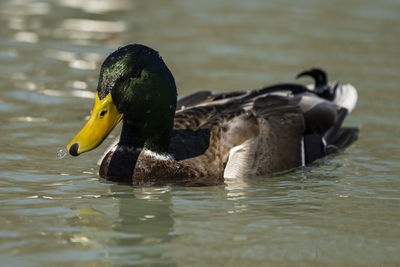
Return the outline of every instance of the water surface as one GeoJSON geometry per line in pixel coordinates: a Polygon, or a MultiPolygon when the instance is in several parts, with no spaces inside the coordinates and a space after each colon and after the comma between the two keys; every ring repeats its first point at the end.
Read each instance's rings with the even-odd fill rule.
{"type": "Polygon", "coordinates": [[[291,1],[168,1],[91,0],[87,1],[67,0],[52,1],[2,0],[0,4],[0,185],[0,259],[3,266],[99,266],[122,265],[217,266],[368,265],[394,266],[400,264],[400,109],[399,105],[400,41],[400,2],[388,0],[378,1],[311,0],[291,1]],[[326,68],[330,78],[354,84],[359,90],[359,104],[345,124],[361,127],[360,139],[342,154],[321,160],[311,166],[286,174],[233,181],[221,186],[197,188],[172,187],[138,188],[106,182],[97,175],[97,161],[110,141],[93,151],[76,158],[57,159],[56,152],[70,140],[83,124],[92,106],[100,64],[108,54],[120,46],[133,42],[147,44],[159,51],[175,76],[180,96],[200,90],[224,91],[257,88],[281,81],[292,82],[299,71],[316,66],[326,68]]]}

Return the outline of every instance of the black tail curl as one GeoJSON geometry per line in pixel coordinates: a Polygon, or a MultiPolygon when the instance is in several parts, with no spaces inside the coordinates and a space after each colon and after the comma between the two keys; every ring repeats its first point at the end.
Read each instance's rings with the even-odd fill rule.
{"type": "Polygon", "coordinates": [[[309,76],[313,78],[315,82],[314,90],[312,90],[314,93],[321,97],[332,101],[334,99],[335,95],[335,91],[338,84],[329,85],[326,72],[324,70],[317,68],[313,68],[313,69],[301,72],[296,77],[296,79],[309,76]]]}
{"type": "Polygon", "coordinates": [[[313,69],[301,72],[296,77],[296,79],[303,77],[310,76],[315,80],[315,88],[320,88],[326,85],[327,85],[327,75],[325,71],[321,69],[317,68],[313,68],[313,69]]]}

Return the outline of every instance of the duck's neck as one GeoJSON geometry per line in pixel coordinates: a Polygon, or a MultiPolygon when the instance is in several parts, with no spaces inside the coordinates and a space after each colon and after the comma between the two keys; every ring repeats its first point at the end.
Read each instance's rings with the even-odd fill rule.
{"type": "Polygon", "coordinates": [[[167,129],[158,131],[152,134],[149,134],[140,130],[135,127],[124,121],[120,138],[119,146],[128,147],[141,148],[145,148],[156,153],[161,154],[168,154],[168,148],[170,140],[170,135],[171,129],[167,129]]]}
{"type": "Polygon", "coordinates": [[[107,179],[114,181],[131,183],[133,175],[137,160],[143,148],[144,140],[140,138],[136,137],[134,129],[124,122],[123,125],[120,140],[117,146],[110,155],[111,156],[105,158],[100,168],[101,175],[107,179]]]}
{"type": "MultiPolygon", "coordinates": [[[[158,154],[167,155],[170,135],[170,130],[166,131],[160,131],[156,134],[148,136],[137,128],[124,121],[120,138],[120,140],[111,157],[109,160],[102,161],[105,163],[109,162],[106,170],[104,170],[102,176],[108,179],[121,182],[126,182],[130,183],[135,169],[136,163],[141,152],[145,148],[158,154]]],[[[103,167],[100,168],[102,171],[103,167]]]]}
{"type": "Polygon", "coordinates": [[[121,130],[120,140],[118,145],[120,146],[127,147],[132,147],[143,148],[144,146],[145,139],[140,132],[136,128],[131,126],[125,121],[123,121],[122,132],[121,130]]]}

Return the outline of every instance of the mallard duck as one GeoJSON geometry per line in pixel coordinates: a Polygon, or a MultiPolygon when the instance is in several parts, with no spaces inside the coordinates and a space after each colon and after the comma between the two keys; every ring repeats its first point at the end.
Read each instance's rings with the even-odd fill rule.
{"type": "Polygon", "coordinates": [[[101,67],[94,107],[90,117],[85,125],[66,147],[71,155],[77,156],[99,146],[115,126],[122,120],[122,130],[118,142],[107,151],[101,161],[99,175],[109,180],[139,185],[161,185],[170,184],[193,185],[212,185],[224,183],[224,178],[234,178],[273,174],[308,164],[328,154],[336,152],[348,146],[357,139],[358,129],[341,126],[343,121],[355,106],[357,99],[357,93],[354,87],[348,84],[344,85],[337,82],[327,82],[326,73],[320,69],[314,69],[300,73],[297,77],[310,76],[315,80],[315,86],[288,83],[275,85],[261,89],[214,94],[208,91],[201,91],[185,97],[177,101],[177,90],[173,76],[157,51],[141,44],[132,44],[120,48],[107,57],[101,67]]]}

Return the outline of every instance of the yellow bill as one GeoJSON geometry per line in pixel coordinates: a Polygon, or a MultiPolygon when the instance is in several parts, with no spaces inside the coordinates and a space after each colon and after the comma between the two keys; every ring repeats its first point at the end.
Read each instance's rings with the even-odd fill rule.
{"type": "Polygon", "coordinates": [[[71,141],[66,147],[67,150],[71,155],[76,156],[80,155],[80,154],[91,150],[95,148],[102,143],[102,142],[123,117],[123,114],[119,113],[112,99],[111,94],[108,94],[104,99],[100,100],[97,92],[95,98],[95,104],[89,119],[81,130],[71,141]]]}

